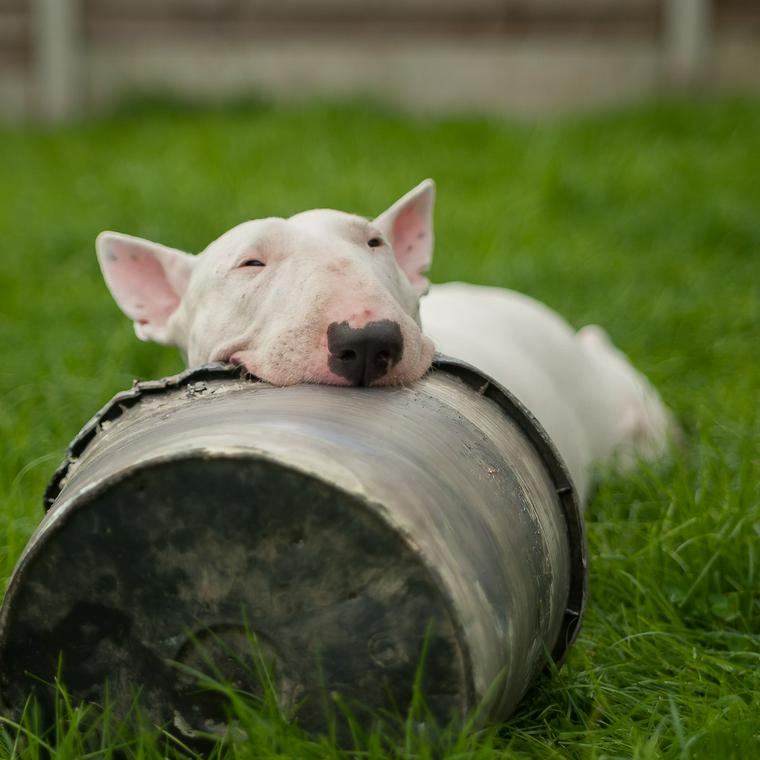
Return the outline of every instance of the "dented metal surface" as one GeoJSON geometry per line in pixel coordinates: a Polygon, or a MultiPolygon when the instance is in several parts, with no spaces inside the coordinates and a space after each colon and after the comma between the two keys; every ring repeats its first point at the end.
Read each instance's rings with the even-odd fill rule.
{"type": "Polygon", "coordinates": [[[578,631],[585,595],[585,552],[581,519],[570,481],[546,436],[516,400],[471,367],[439,356],[434,371],[410,388],[276,387],[241,377],[234,367],[210,365],[121,393],[83,428],[46,492],[47,515],[30,541],[12,577],[0,615],[0,696],[12,709],[21,706],[31,690],[44,702],[62,650],[64,680],[77,697],[100,702],[106,676],[119,707],[125,708],[139,687],[143,709],[156,721],[207,731],[224,719],[224,709],[198,691],[176,663],[195,668],[204,660],[197,647],[212,651],[223,676],[249,691],[256,691],[255,674],[240,665],[249,650],[249,630],[274,668],[281,701],[287,708],[298,705],[298,721],[313,731],[324,725],[323,687],[376,709],[406,706],[427,635],[429,639],[424,684],[430,707],[441,721],[485,703],[483,717],[500,720],[509,714],[545,662],[545,651],[559,662],[578,631]]]}

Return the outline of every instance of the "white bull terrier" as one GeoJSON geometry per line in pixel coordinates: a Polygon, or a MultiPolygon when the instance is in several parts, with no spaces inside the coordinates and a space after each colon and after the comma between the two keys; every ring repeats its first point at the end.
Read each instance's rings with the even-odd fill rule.
{"type": "Polygon", "coordinates": [[[643,457],[656,458],[666,447],[672,418],[654,389],[596,325],[575,332],[561,317],[539,302],[510,290],[455,283],[432,286],[425,276],[432,259],[434,183],[427,179],[372,221],[336,210],[309,210],[291,217],[248,221],[229,230],[197,256],[123,234],[103,231],[96,240],[98,257],[106,283],[120,308],[134,323],[137,337],[181,348],[190,366],[219,361],[241,365],[250,373],[273,384],[391,385],[415,382],[429,370],[435,349],[477,366],[515,394],[544,426],[566,463],[582,501],[586,498],[592,465],[643,457]]]}

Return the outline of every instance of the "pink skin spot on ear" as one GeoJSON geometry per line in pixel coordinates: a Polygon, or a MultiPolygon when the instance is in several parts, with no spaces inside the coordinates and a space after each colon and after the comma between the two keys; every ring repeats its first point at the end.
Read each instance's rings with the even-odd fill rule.
{"type": "Polygon", "coordinates": [[[394,236],[398,239],[409,239],[415,237],[424,236],[423,220],[412,211],[411,213],[403,214],[396,220],[394,227],[394,236]]]}
{"type": "Polygon", "coordinates": [[[399,264],[409,277],[413,280],[429,263],[429,246],[426,239],[429,235],[424,218],[419,215],[415,210],[410,210],[406,213],[402,213],[394,222],[393,237],[397,252],[401,252],[399,264]]]}
{"type": "Polygon", "coordinates": [[[128,316],[142,324],[164,325],[179,303],[179,297],[169,284],[162,266],[154,257],[133,254],[116,259],[107,279],[113,293],[128,316]]]}

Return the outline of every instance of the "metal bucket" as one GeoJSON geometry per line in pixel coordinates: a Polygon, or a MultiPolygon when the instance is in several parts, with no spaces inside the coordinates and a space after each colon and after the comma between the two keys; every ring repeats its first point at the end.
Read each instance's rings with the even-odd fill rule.
{"type": "Polygon", "coordinates": [[[433,372],[411,387],[367,389],[307,385],[279,388],[246,378],[229,366],[211,365],[119,394],[81,430],[45,494],[48,511],[19,560],[0,611],[0,700],[16,714],[31,693],[49,708],[56,671],[76,698],[102,703],[106,679],[114,708],[126,710],[139,689],[141,709],[152,720],[190,730],[210,730],[224,718],[224,709],[197,688],[187,669],[204,669],[205,656],[215,660],[215,675],[256,693],[255,675],[241,666],[253,634],[272,669],[281,704],[297,710],[297,720],[309,731],[325,727],[324,689],[375,710],[406,710],[420,665],[424,697],[433,716],[441,722],[480,707],[482,719],[505,719],[550,657],[559,662],[578,631],[585,598],[585,554],[582,521],[571,483],[554,449],[535,421],[511,396],[470,366],[439,356],[433,372]]]}

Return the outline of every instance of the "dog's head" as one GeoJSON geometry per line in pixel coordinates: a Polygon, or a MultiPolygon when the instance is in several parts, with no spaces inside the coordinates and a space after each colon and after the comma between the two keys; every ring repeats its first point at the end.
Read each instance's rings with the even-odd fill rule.
{"type": "Polygon", "coordinates": [[[424,275],[431,262],[433,243],[432,214],[435,187],[431,180],[426,180],[372,221],[340,211],[319,209],[303,212],[289,218],[268,218],[246,222],[229,230],[195,257],[153,242],[113,232],[102,232],[97,239],[97,254],[106,283],[121,310],[134,322],[137,337],[181,348],[190,366],[212,361],[227,361],[244,366],[249,372],[273,384],[286,385],[307,382],[346,385],[378,385],[408,383],[421,377],[432,363],[433,343],[421,333],[418,300],[430,285],[424,275]]]}

